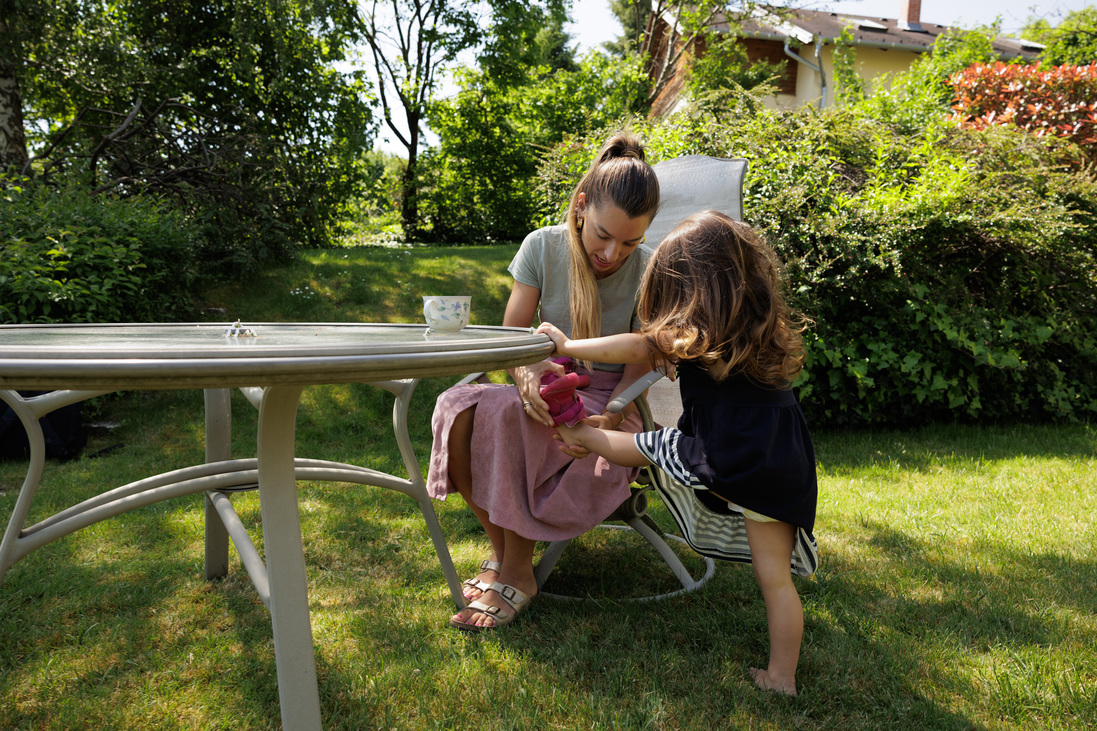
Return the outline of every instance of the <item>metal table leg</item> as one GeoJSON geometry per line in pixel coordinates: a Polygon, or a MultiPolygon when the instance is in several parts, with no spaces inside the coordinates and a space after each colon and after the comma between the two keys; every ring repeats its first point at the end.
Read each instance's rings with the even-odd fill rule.
{"type": "Polygon", "coordinates": [[[273,386],[265,388],[259,413],[258,456],[259,488],[267,567],[270,585],[271,611],[282,722],[285,729],[321,729],[321,721],[314,651],[307,592],[307,581],[298,507],[294,455],[295,419],[302,386],[273,386]]]}
{"type": "Polygon", "coordinates": [[[28,541],[24,532],[25,522],[44,471],[46,448],[42,429],[39,420],[56,409],[103,394],[110,391],[92,391],[62,390],[49,392],[43,395],[24,398],[16,390],[0,389],[0,400],[8,405],[19,420],[27,435],[30,449],[28,470],[0,544],[0,584],[8,568],[33,549],[25,547],[28,541]]]}
{"type": "MultiPolygon", "coordinates": [[[[205,417],[205,459],[207,463],[226,461],[231,458],[231,389],[204,389],[205,417]]],[[[229,534],[214,505],[211,496],[207,494],[204,501],[205,515],[205,575],[207,580],[224,577],[228,574],[229,534]]]]}

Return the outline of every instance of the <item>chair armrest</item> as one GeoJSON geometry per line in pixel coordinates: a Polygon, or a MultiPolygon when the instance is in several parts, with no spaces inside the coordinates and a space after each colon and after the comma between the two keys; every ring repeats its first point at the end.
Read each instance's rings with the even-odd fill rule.
{"type": "Polygon", "coordinates": [[[628,404],[632,402],[652,385],[665,376],[663,372],[659,370],[653,370],[636,381],[620,394],[609,402],[605,410],[611,413],[618,413],[628,404]]]}
{"type": "Polygon", "coordinates": [[[470,374],[456,383],[455,385],[465,385],[476,382],[483,378],[486,374],[483,372],[479,372],[470,374]]]}

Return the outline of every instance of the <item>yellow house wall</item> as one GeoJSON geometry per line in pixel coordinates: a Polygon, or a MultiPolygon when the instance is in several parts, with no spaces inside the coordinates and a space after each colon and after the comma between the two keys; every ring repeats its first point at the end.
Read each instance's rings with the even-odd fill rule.
{"type": "MultiPolygon", "coordinates": [[[[855,48],[855,69],[866,82],[866,89],[871,93],[877,85],[886,82],[883,77],[907,70],[920,54],[910,51],[859,46],[855,48]]],[[[822,92],[819,76],[814,69],[790,58],[790,62],[798,64],[796,96],[780,94],[772,97],[765,103],[769,108],[784,109],[798,106],[805,103],[817,104],[822,92]]],[[[833,67],[834,46],[825,45],[821,54],[827,85],[826,107],[834,106],[836,89],[833,67]]],[[[801,47],[799,55],[814,63],[814,48],[809,45],[801,47]]]]}

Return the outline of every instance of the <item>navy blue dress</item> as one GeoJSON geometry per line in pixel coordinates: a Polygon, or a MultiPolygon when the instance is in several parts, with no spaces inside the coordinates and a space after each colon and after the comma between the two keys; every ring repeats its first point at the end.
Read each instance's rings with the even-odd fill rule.
{"type": "Polygon", "coordinates": [[[817,550],[813,531],[818,493],[813,445],[804,416],[792,390],[760,386],[739,372],[731,375],[717,384],[703,368],[684,361],[679,365],[678,376],[684,412],[676,427],[636,435],[637,448],[671,479],[657,481],[656,486],[690,545],[700,553],[720,559],[750,563],[743,515],[727,505],[727,501],[770,518],[793,525],[798,529],[791,569],[799,575],[811,575],[817,567],[817,550]]]}

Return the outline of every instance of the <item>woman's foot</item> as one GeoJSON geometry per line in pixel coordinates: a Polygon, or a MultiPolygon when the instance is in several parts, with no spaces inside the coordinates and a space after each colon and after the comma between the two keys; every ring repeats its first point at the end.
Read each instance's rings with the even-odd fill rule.
{"type": "Polygon", "coordinates": [[[795,698],[797,694],[794,678],[788,679],[781,679],[777,677],[771,677],[769,671],[751,667],[749,671],[757,687],[762,690],[767,691],[771,691],[795,698]]]}
{"type": "Polygon", "coordinates": [[[499,579],[500,562],[489,558],[480,564],[480,572],[476,577],[466,580],[462,585],[462,591],[466,601],[472,601],[478,599],[490,588],[491,584],[499,579]]]}
{"type": "Polygon", "coordinates": [[[510,622],[512,618],[525,609],[537,593],[536,581],[531,574],[528,579],[516,579],[508,582],[503,575],[488,589],[475,600],[479,607],[469,606],[451,617],[450,624],[456,628],[470,630],[490,629],[510,622]]]}

